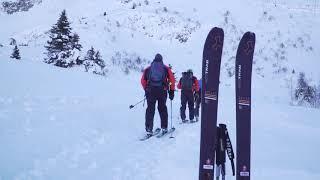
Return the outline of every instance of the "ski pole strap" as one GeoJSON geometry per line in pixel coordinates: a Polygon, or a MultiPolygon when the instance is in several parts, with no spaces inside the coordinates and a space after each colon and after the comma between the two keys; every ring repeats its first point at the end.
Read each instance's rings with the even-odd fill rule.
{"type": "Polygon", "coordinates": [[[227,129],[225,129],[226,141],[226,147],[227,153],[231,163],[233,176],[235,176],[235,172],[234,157],[234,153],[231,142],[227,129]]]}
{"type": "Polygon", "coordinates": [[[232,160],[234,159],[234,153],[231,142],[230,138],[228,134],[228,132],[226,129],[226,148],[229,159],[232,160]]]}

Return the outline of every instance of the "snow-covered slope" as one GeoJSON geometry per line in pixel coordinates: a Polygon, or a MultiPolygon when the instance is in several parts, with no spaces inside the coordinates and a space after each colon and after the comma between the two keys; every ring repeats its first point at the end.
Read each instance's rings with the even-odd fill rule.
{"type": "MultiPolygon", "coordinates": [[[[320,79],[319,70],[320,47],[318,42],[320,30],[320,15],[316,8],[311,9],[297,9],[300,0],[290,1],[282,1],[275,6],[273,1],[230,0],[222,1],[202,0],[197,2],[178,0],[162,0],[157,2],[108,0],[80,0],[76,1],[45,0],[28,11],[9,15],[0,12],[0,22],[6,25],[1,27],[0,40],[0,80],[2,85],[0,89],[0,180],[53,179],[135,179],[139,180],[182,179],[197,179],[199,152],[200,124],[179,125],[179,92],[173,102],[173,124],[178,130],[174,133],[175,139],[151,139],[145,143],[137,140],[144,134],[144,115],[145,107],[140,106],[130,111],[128,106],[143,98],[143,92],[140,86],[140,73],[131,73],[127,77],[117,66],[113,67],[110,60],[118,52],[131,53],[151,61],[155,53],[162,53],[166,63],[171,63],[177,74],[191,67],[199,78],[201,70],[202,47],[208,31],[214,26],[224,27],[225,33],[225,44],[223,57],[219,109],[219,122],[227,123],[233,143],[235,143],[234,74],[234,58],[239,39],[246,30],[255,31],[257,38],[253,79],[252,144],[252,178],[261,180],[280,179],[296,180],[301,179],[316,180],[320,178],[317,154],[320,143],[316,140],[320,135],[319,110],[289,106],[290,96],[287,81],[292,77],[291,70],[304,71],[316,81],[320,79]],[[100,51],[109,64],[110,73],[105,77],[84,73],[82,69],[61,69],[43,63],[44,45],[48,37],[47,32],[56,21],[62,9],[66,9],[73,28],[80,36],[80,41],[84,46],[84,53],[91,45],[100,51]],[[21,51],[22,62],[9,59],[13,46],[10,45],[10,37],[16,39],[21,51]],[[133,10],[134,2],[137,6],[133,10]]],[[[227,179],[233,179],[228,163],[227,179]]],[[[156,114],[155,124],[159,126],[159,118],[156,114]]]]}
{"type": "Polygon", "coordinates": [[[15,38],[18,44],[27,46],[21,46],[23,58],[41,61],[44,57],[45,48],[43,47],[48,39],[47,33],[51,26],[56,22],[61,11],[65,9],[74,29],[80,36],[80,42],[84,45],[83,54],[92,46],[101,51],[104,58],[108,61],[118,51],[134,52],[150,60],[156,52],[161,52],[171,64],[177,64],[180,68],[185,69],[189,66],[200,68],[199,63],[195,63],[201,56],[203,42],[208,31],[214,26],[224,27],[226,38],[224,52],[224,60],[223,67],[224,71],[233,74],[234,55],[239,40],[244,32],[250,30],[257,34],[257,44],[255,60],[255,72],[263,76],[269,75],[273,72],[287,73],[293,71],[318,71],[312,67],[319,64],[316,58],[320,56],[317,40],[319,29],[319,12],[312,9],[308,11],[301,11],[287,8],[295,6],[279,6],[274,7],[273,3],[265,1],[253,1],[247,0],[239,2],[229,1],[224,2],[204,0],[198,3],[179,0],[171,1],[147,2],[142,0],[128,1],[113,0],[109,1],[96,0],[92,1],[80,0],[75,3],[71,1],[54,0],[52,1],[44,1],[27,12],[22,12],[11,15],[1,14],[0,20],[6,25],[1,29],[0,43],[9,49],[4,52],[4,57],[8,57],[11,52],[10,38],[15,38]]]}
{"type": "MultiPolygon", "coordinates": [[[[144,131],[144,107],[138,106],[134,110],[129,110],[128,106],[142,98],[142,93],[139,87],[139,75],[125,76],[120,73],[108,78],[97,76],[90,76],[86,73],[75,71],[67,71],[35,62],[9,62],[1,61],[1,74],[3,86],[0,91],[0,112],[1,126],[0,141],[3,145],[0,151],[1,162],[0,166],[2,179],[36,180],[47,179],[120,179],[154,180],[167,179],[197,179],[198,168],[200,124],[184,125],[179,125],[179,93],[173,103],[173,124],[177,129],[174,134],[175,139],[164,138],[160,139],[155,138],[145,142],[141,142],[137,139],[142,136],[144,131]]],[[[319,110],[301,108],[289,106],[279,98],[270,98],[263,88],[255,87],[254,92],[252,135],[253,139],[252,146],[252,178],[263,180],[281,178],[293,180],[304,179],[315,180],[320,177],[317,158],[316,154],[320,145],[316,139],[319,135],[320,124],[316,121],[320,114],[319,110]]],[[[233,143],[235,139],[234,91],[229,86],[223,85],[221,91],[219,110],[219,121],[228,124],[233,143]]],[[[227,179],[232,179],[229,165],[227,179]]],[[[159,116],[154,123],[159,127],[159,116]]]]}

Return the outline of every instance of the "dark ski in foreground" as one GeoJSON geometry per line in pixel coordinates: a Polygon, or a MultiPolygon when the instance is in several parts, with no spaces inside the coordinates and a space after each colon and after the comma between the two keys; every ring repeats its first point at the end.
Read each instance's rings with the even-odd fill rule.
{"type": "Polygon", "coordinates": [[[158,128],[152,133],[154,134],[148,135],[143,136],[145,137],[140,138],[140,141],[144,141],[152,137],[153,136],[159,135],[158,134],[162,131],[160,130],[162,129],[158,128]]]}
{"type": "Polygon", "coordinates": [[[207,37],[204,45],[202,65],[202,69],[201,108],[201,131],[200,152],[199,175],[199,180],[212,180],[214,175],[215,153],[216,129],[217,120],[218,98],[220,68],[222,52],[224,37],[224,33],[222,29],[215,27],[209,33],[207,37]]]}
{"type": "Polygon", "coordinates": [[[236,57],[235,75],[236,91],[236,141],[236,150],[237,154],[236,169],[236,180],[250,180],[251,171],[250,170],[251,166],[250,161],[251,147],[251,90],[252,68],[253,56],[254,52],[255,42],[255,34],[250,32],[246,32],[243,36],[239,44],[236,57]]]}

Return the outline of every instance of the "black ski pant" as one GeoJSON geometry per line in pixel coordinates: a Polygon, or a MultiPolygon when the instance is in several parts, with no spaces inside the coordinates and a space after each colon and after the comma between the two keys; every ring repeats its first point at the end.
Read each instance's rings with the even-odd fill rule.
{"type": "Polygon", "coordinates": [[[188,104],[189,114],[189,119],[192,120],[194,119],[194,99],[193,92],[191,91],[186,91],[182,90],[181,93],[181,100],[180,115],[182,120],[185,120],[186,118],[186,112],[185,114],[186,109],[186,105],[188,104]]]}
{"type": "Polygon", "coordinates": [[[155,112],[155,107],[157,101],[158,103],[158,111],[160,116],[161,122],[161,128],[167,128],[168,126],[168,112],[166,104],[167,96],[167,91],[162,87],[150,87],[146,92],[147,106],[145,120],[145,125],[146,131],[152,131],[153,129],[154,116],[155,112]]]}
{"type": "Polygon", "coordinates": [[[199,92],[198,96],[195,100],[195,116],[198,117],[199,117],[199,112],[201,101],[201,90],[199,90],[199,92]]]}

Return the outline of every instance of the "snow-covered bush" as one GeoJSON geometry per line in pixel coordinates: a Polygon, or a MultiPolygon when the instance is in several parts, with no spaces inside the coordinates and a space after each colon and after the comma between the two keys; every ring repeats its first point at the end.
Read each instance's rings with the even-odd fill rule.
{"type": "Polygon", "coordinates": [[[111,59],[111,63],[115,66],[116,66],[120,67],[122,71],[126,74],[129,74],[131,71],[142,72],[146,65],[152,63],[146,59],[141,58],[140,56],[134,53],[130,54],[126,52],[116,52],[116,53],[111,59]]]}
{"type": "Polygon", "coordinates": [[[16,45],[13,50],[12,55],[11,54],[10,58],[20,60],[21,58],[19,50],[17,45],[16,45]]]}
{"type": "Polygon", "coordinates": [[[316,108],[320,108],[320,81],[316,89],[316,102],[315,105],[316,103],[316,108]]]}
{"type": "Polygon", "coordinates": [[[92,46],[91,49],[88,50],[83,62],[84,67],[86,72],[91,72],[95,74],[103,75],[104,76],[109,71],[105,68],[106,66],[105,61],[103,60],[101,55],[99,51],[95,51],[95,50],[92,46]]]}
{"type": "MultiPolygon", "coordinates": [[[[297,87],[295,89],[294,95],[294,99],[297,103],[298,105],[303,106],[318,107],[319,105],[319,97],[320,89],[315,86],[310,85],[306,79],[305,73],[300,72],[299,75],[297,83],[297,87]]],[[[317,86],[320,87],[320,84],[317,86]]]]}
{"type": "Polygon", "coordinates": [[[186,43],[191,36],[191,34],[197,30],[197,28],[201,27],[200,26],[200,24],[198,21],[196,26],[185,25],[184,28],[180,31],[182,32],[178,32],[175,38],[176,39],[181,43],[186,43]]]}
{"type": "Polygon", "coordinates": [[[17,45],[16,40],[14,38],[10,38],[10,45],[14,45],[13,46],[17,45]]]}
{"type": "Polygon", "coordinates": [[[2,4],[1,3],[3,9],[6,13],[11,14],[21,11],[27,11],[33,7],[35,3],[40,3],[43,1],[41,0],[20,0],[16,1],[3,1],[2,4]]]}
{"type": "Polygon", "coordinates": [[[124,4],[126,4],[132,1],[133,0],[121,0],[120,2],[124,4]]]}

